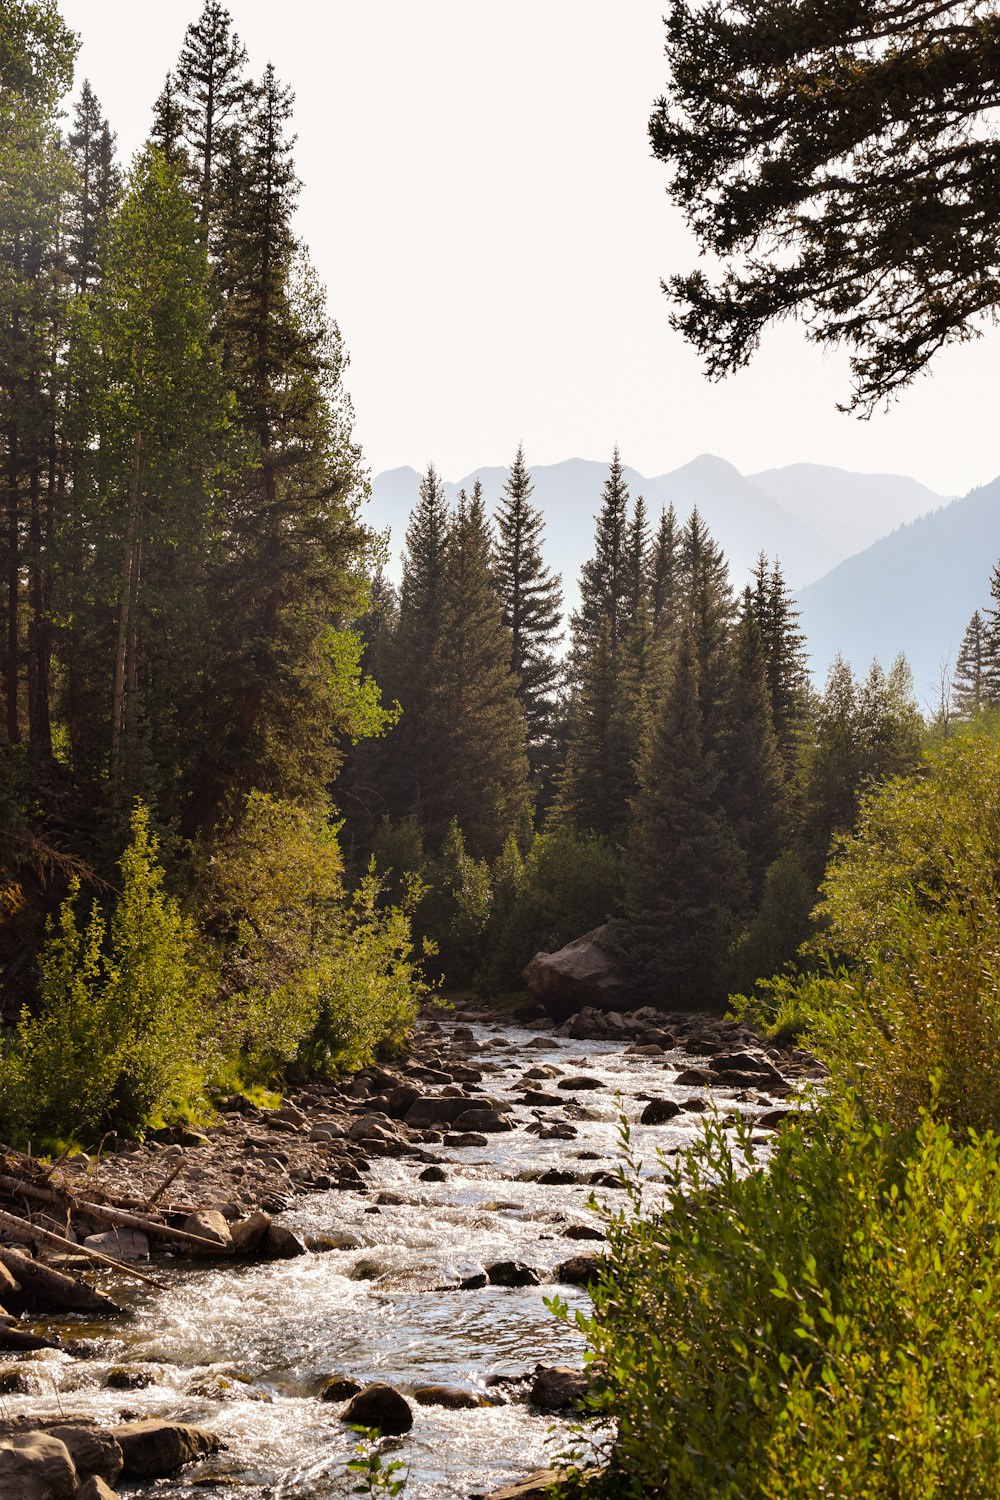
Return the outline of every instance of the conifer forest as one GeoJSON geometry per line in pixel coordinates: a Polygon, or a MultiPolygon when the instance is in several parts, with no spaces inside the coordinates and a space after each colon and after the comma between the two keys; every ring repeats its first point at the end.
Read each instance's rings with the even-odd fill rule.
{"type": "MultiPolygon", "coordinates": [[[[55,0],[0,1],[0,1497],[221,1496],[589,1497],[593,1500],[995,1500],[1000,1493],[1000,1262],[1000,562],[990,556],[938,704],[920,704],[908,661],[836,662],[817,681],[794,590],[763,536],[751,576],[734,569],[697,504],[646,505],[617,447],[575,513],[590,550],[578,580],[561,577],[518,431],[497,505],[477,478],[451,498],[432,463],[399,538],[372,520],[370,469],[354,428],[348,350],[300,230],[293,91],[244,47],[222,0],[205,0],[149,109],[148,139],[126,160],[55,0]],[[402,1329],[419,1355],[342,1340],[349,1321],[402,1329]],[[487,1295],[491,1327],[528,1305],[517,1337],[462,1347],[487,1295]],[[231,1303],[234,1283],[268,1338],[253,1344],[231,1303]],[[80,1431],[116,1450],[109,1468],[87,1458],[80,1431]],[[212,1322],[220,1343],[192,1353],[193,1329],[212,1322]],[[115,1354],[104,1355],[90,1324],[107,1315],[115,1354]]],[[[868,414],[997,308],[997,6],[985,3],[671,4],[665,21],[667,84],[642,141],[722,280],[665,267],[671,321],[717,377],[748,363],[767,324],[794,310],[814,340],[851,351],[854,409],[868,414]]]]}

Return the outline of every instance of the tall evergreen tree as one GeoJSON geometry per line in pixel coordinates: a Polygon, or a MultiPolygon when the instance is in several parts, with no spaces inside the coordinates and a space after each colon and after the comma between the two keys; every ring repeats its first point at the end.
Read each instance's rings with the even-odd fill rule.
{"type": "Polygon", "coordinates": [[[77,295],[82,295],[100,279],[103,253],[110,221],[120,197],[122,179],[115,158],[115,137],[89,82],[84,80],[74,116],[74,123],[67,142],[70,159],[76,168],[77,186],[71,197],[68,219],[68,258],[77,295]]]}
{"type": "MultiPolygon", "coordinates": [[[[188,27],[175,75],[176,97],[180,104],[187,158],[190,165],[192,188],[202,238],[208,241],[215,204],[215,188],[220,159],[228,145],[227,134],[235,129],[245,98],[246,51],[232,28],[232,17],[219,0],[207,0],[198,21],[188,27]]],[[[167,135],[167,103],[158,113],[158,127],[167,135]]]]}
{"type": "Polygon", "coordinates": [[[758,557],[751,594],[751,602],[765,654],[766,670],[776,736],[787,774],[792,775],[807,711],[808,681],[806,640],[799,626],[799,614],[785,581],[778,560],[771,566],[762,552],[758,557]]]}
{"type": "Polygon", "coordinates": [[[170,165],[180,167],[189,177],[190,167],[185,145],[186,113],[174,71],[168,71],[163,88],[154,105],[150,142],[170,165]]]}
{"type": "Polygon", "coordinates": [[[720,742],[720,802],[744,853],[752,897],[758,901],[763,891],[765,871],[782,851],[789,832],[789,792],[773,720],[764,649],[753,604],[753,596],[749,587],[744,593],[741,612],[732,642],[729,677],[720,742]]]}
{"type": "Polygon", "coordinates": [[[556,692],[561,672],[555,651],[561,628],[561,580],[544,565],[541,547],[545,523],[540,511],[531,504],[532,482],[524,458],[523,446],[519,445],[496,516],[497,541],[494,553],[493,572],[505,623],[511,634],[511,668],[518,683],[521,704],[527,726],[529,756],[536,781],[550,763],[556,692]]]}
{"type": "Polygon", "coordinates": [[[457,821],[472,857],[497,858],[510,834],[524,835],[530,819],[526,725],[510,663],[510,632],[503,620],[493,583],[491,566],[492,540],[478,480],[470,498],[461,493],[448,537],[442,587],[440,633],[433,662],[432,693],[429,716],[437,749],[422,804],[423,819],[431,843],[440,843],[451,820],[457,821]]]}
{"type": "Polygon", "coordinates": [[[215,573],[216,628],[211,659],[203,675],[201,752],[191,774],[185,831],[212,828],[225,799],[253,787],[315,798],[329,782],[338,762],[337,735],[351,706],[337,646],[340,621],[359,612],[362,556],[368,536],[358,519],[356,498],[361,486],[359,453],[351,435],[351,409],[342,387],[346,359],[338,331],[327,317],[324,292],[299,250],[292,223],[298,188],[289,135],[292,99],[269,66],[259,87],[245,93],[240,135],[232,138],[229,168],[239,184],[218,206],[218,277],[225,294],[218,314],[226,375],[233,386],[244,461],[225,494],[225,555],[215,573]]]}
{"type": "Polygon", "coordinates": [[[26,723],[30,743],[45,756],[50,752],[49,660],[51,649],[48,588],[56,495],[53,449],[55,410],[63,377],[59,365],[67,293],[61,244],[64,201],[72,181],[58,131],[58,102],[70,83],[77,43],[52,5],[26,0],[0,0],[0,295],[0,481],[3,512],[0,527],[0,569],[2,573],[0,663],[6,739],[19,743],[26,723]]]}
{"type": "Polygon", "coordinates": [[[650,550],[649,528],[644,498],[640,495],[636,499],[631,520],[627,526],[624,546],[626,578],[624,634],[626,634],[641,607],[648,607],[650,550]]]}
{"type": "Polygon", "coordinates": [[[665,1007],[703,1006],[715,998],[715,971],[747,903],[747,886],[743,856],[718,802],[720,773],[714,756],[704,743],[704,709],[700,701],[697,650],[690,627],[682,632],[646,736],[625,861],[625,916],[614,925],[614,939],[642,991],[665,1007]]]}
{"type": "Polygon", "coordinates": [[[695,507],[682,530],[680,541],[680,557],[685,623],[690,630],[698,665],[699,698],[707,747],[715,749],[722,729],[723,706],[727,687],[727,647],[735,613],[735,609],[725,556],[711,535],[699,511],[695,507]]]}
{"type": "Polygon", "coordinates": [[[996,665],[991,635],[982,613],[978,610],[973,614],[965,631],[956,661],[952,691],[955,711],[962,719],[975,719],[988,703],[996,701],[995,681],[996,677],[996,665]]]}
{"type": "Polygon", "coordinates": [[[594,553],[582,569],[580,588],[580,607],[572,617],[573,633],[572,656],[574,666],[579,670],[589,650],[594,648],[603,628],[602,621],[607,618],[609,648],[613,662],[617,662],[618,648],[626,625],[629,589],[627,548],[629,492],[617,446],[613,453],[608,477],[603,486],[602,499],[596,522],[594,553]]]}
{"type": "Polygon", "coordinates": [[[669,637],[677,626],[680,614],[681,582],[679,528],[674,507],[671,502],[662,512],[652,546],[649,567],[649,587],[651,622],[656,638],[669,637]]]}

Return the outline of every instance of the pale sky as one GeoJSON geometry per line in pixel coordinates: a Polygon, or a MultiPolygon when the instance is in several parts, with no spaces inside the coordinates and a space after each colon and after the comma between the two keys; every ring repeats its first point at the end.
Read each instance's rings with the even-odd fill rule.
{"type": "MultiPolygon", "coordinates": [[[[834,410],[848,392],[846,358],[815,350],[794,324],[775,330],[748,371],[717,386],[705,381],[694,353],[669,328],[659,277],[692,268],[695,254],[682,221],[665,196],[666,170],[650,157],[645,122],[665,78],[661,0],[354,0],[229,0],[255,74],[270,60],[296,93],[297,165],[303,184],[299,222],[352,356],[349,377],[360,439],[372,471],[433,460],[447,479],[509,460],[521,439],[530,464],[576,457],[606,459],[617,441],[628,464],[653,476],[710,450],[747,472],[802,461],[910,474],[944,494],[961,493],[1000,474],[1000,331],[938,357],[934,370],[889,411],[864,423],[834,410]]],[[[76,78],[90,77],[127,159],[146,136],[151,107],[202,0],[61,0],[62,14],[84,40],[76,78]]]]}

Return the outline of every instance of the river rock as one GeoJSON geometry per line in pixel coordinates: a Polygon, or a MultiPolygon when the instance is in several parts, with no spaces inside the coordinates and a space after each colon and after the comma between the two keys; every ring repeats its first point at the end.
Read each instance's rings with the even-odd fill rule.
{"type": "Polygon", "coordinates": [[[305,1245],[300,1238],[285,1226],[272,1223],[266,1231],[258,1247],[258,1254],[261,1259],[270,1261],[285,1260],[299,1257],[308,1253],[305,1245]]]}
{"type": "Polygon", "coordinates": [[[83,1478],[98,1476],[109,1484],[115,1483],[123,1471],[124,1459],[121,1447],[113,1435],[92,1423],[80,1421],[47,1426],[48,1434],[62,1442],[69,1452],[79,1475],[83,1478]]]}
{"type": "Polygon", "coordinates": [[[606,1238],[602,1231],[589,1225],[579,1224],[571,1224],[564,1231],[564,1237],[574,1241],[602,1241],[606,1238]]]}
{"type": "Polygon", "coordinates": [[[418,1174],[418,1180],[422,1182],[435,1183],[442,1183],[447,1181],[447,1174],[441,1166],[435,1165],[430,1165],[418,1174]]]}
{"type": "Polygon", "coordinates": [[[562,1097],[541,1090],[529,1089],[524,1094],[521,1102],[527,1106],[539,1108],[562,1107],[566,1102],[562,1097]]]}
{"type": "Polygon", "coordinates": [[[196,1254],[230,1253],[233,1247],[232,1236],[228,1221],[218,1209],[205,1208],[196,1211],[188,1215],[182,1226],[185,1232],[211,1242],[213,1249],[204,1246],[190,1247],[196,1254]]]}
{"type": "Polygon", "coordinates": [[[571,1257],[556,1267],[556,1277],[559,1282],[570,1285],[586,1286],[599,1280],[604,1263],[604,1257],[596,1254],[585,1254],[571,1257]]]}
{"type": "Polygon", "coordinates": [[[9,1297],[12,1301],[20,1289],[19,1284],[12,1273],[4,1263],[0,1260],[0,1304],[6,1305],[9,1297]]]}
{"type": "Polygon", "coordinates": [[[490,1284],[503,1287],[514,1288],[540,1285],[539,1277],[532,1268],[518,1261],[501,1261],[486,1267],[486,1271],[490,1284]]]}
{"type": "Polygon", "coordinates": [[[43,1432],[28,1432],[0,1439],[0,1500],[75,1500],[78,1484],[78,1476],[70,1454],[64,1443],[43,1432]]]}
{"type": "Polygon", "coordinates": [[[469,1131],[481,1133],[499,1133],[512,1130],[514,1126],[507,1116],[494,1109],[485,1109],[476,1108],[467,1110],[454,1122],[455,1130],[459,1132],[469,1131]]]}
{"type": "Polygon", "coordinates": [[[721,1076],[709,1069],[693,1067],[682,1070],[673,1079],[674,1084],[684,1087],[697,1086],[709,1086],[719,1083],[721,1076]]]}
{"type": "Polygon", "coordinates": [[[348,1400],[361,1392],[362,1387],[359,1382],[349,1377],[341,1376],[333,1376],[325,1381],[320,1391],[320,1399],[325,1402],[338,1403],[348,1400]]]}
{"type": "Polygon", "coordinates": [[[444,1138],[444,1145],[452,1149],[481,1148],[488,1146],[488,1141],[485,1135],[474,1132],[463,1132],[452,1134],[446,1134],[444,1138]]]}
{"type": "Polygon", "coordinates": [[[461,1096],[432,1095],[419,1097],[411,1104],[403,1118],[407,1125],[416,1128],[425,1128],[437,1125],[453,1125],[468,1110],[476,1108],[488,1109],[492,1107],[492,1101],[461,1096]]]}
{"type": "Polygon", "coordinates": [[[83,1240],[83,1248],[95,1250],[106,1257],[124,1262],[149,1259],[149,1242],[145,1234],[138,1230],[122,1229],[114,1229],[89,1236],[83,1240]]]}
{"type": "Polygon", "coordinates": [[[128,1391],[145,1389],[154,1383],[154,1376],[150,1370],[136,1366],[123,1365],[110,1368],[106,1374],[104,1384],[109,1389],[128,1391]]]}
{"type": "Polygon", "coordinates": [[[93,1475],[84,1483],[76,1493],[75,1500],[120,1500],[116,1492],[110,1488],[103,1478],[97,1475],[93,1475]]]}
{"type": "Polygon", "coordinates": [[[124,1424],[111,1430],[112,1436],[119,1442],[123,1457],[123,1476],[126,1480],[170,1477],[187,1464],[219,1452],[220,1440],[213,1434],[196,1426],[155,1420],[124,1424]]]}
{"type": "Polygon", "coordinates": [[[248,1256],[254,1254],[272,1224],[271,1216],[262,1211],[258,1210],[248,1217],[233,1224],[231,1228],[231,1236],[234,1253],[241,1256],[248,1256]]]}
{"type": "Polygon", "coordinates": [[[711,1067],[713,1071],[726,1077],[737,1075],[743,1078],[748,1077],[785,1087],[786,1081],[782,1075],[769,1060],[760,1054],[743,1051],[713,1056],[711,1060],[711,1067]]]}
{"type": "Polygon", "coordinates": [[[441,1385],[429,1385],[416,1388],[413,1392],[414,1401],[423,1406],[436,1406],[452,1410],[471,1409],[487,1406],[491,1404],[484,1396],[459,1388],[441,1385]]]}
{"type": "Polygon", "coordinates": [[[561,1079],[556,1085],[559,1090],[575,1092],[600,1089],[604,1086],[600,1079],[584,1075],[580,1075],[561,1079]]]}
{"type": "Polygon", "coordinates": [[[377,1382],[362,1389],[350,1402],[343,1415],[343,1420],[347,1423],[368,1428],[376,1428],[384,1435],[401,1435],[411,1429],[413,1424],[413,1414],[408,1402],[397,1390],[387,1383],[377,1382]]]}
{"type": "Polygon", "coordinates": [[[646,1125],[661,1125],[668,1122],[683,1112],[682,1106],[674,1101],[665,1099],[655,1099],[649,1101],[644,1108],[640,1117],[640,1123],[646,1125]]]}
{"type": "Polygon", "coordinates": [[[586,934],[554,953],[538,953],[523,971],[524,982],[556,1021],[563,1022],[587,1004],[602,1010],[612,1010],[627,1003],[628,985],[619,967],[604,945],[608,935],[606,924],[586,934]]]}
{"type": "Polygon", "coordinates": [[[776,1108],[764,1112],[752,1122],[756,1126],[765,1129],[774,1129],[778,1128],[795,1115],[796,1111],[786,1108],[776,1108]]]}
{"type": "Polygon", "coordinates": [[[17,1365],[0,1366],[0,1396],[11,1395],[24,1395],[30,1393],[31,1387],[27,1374],[17,1365]]]}
{"type": "Polygon", "coordinates": [[[588,1378],[585,1372],[566,1366],[545,1367],[538,1366],[529,1396],[530,1404],[539,1410],[548,1413],[568,1412],[577,1409],[588,1388],[588,1378]]]}

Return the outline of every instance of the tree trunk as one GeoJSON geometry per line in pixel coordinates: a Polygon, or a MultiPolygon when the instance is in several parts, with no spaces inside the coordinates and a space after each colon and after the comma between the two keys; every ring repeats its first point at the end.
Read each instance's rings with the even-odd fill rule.
{"type": "Polygon", "coordinates": [[[142,434],[138,430],[134,433],[131,470],[129,483],[126,534],[122,563],[121,594],[112,701],[111,769],[113,779],[120,774],[122,756],[128,649],[132,628],[132,602],[137,583],[139,518],[142,457],[142,434]]]}

